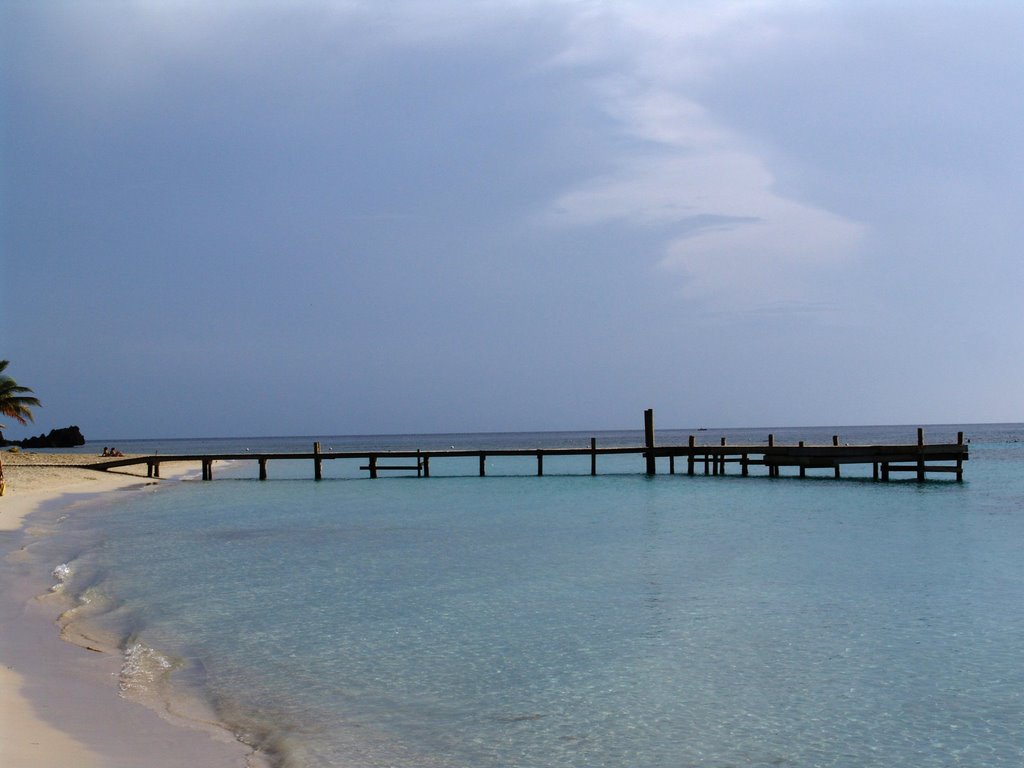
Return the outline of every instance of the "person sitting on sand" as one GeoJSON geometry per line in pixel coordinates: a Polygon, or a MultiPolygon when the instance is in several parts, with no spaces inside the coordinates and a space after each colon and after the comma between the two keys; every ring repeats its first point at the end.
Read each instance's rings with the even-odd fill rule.
{"type": "Polygon", "coordinates": [[[110,451],[108,447],[104,446],[102,454],[103,457],[109,457],[110,455],[110,451]]]}

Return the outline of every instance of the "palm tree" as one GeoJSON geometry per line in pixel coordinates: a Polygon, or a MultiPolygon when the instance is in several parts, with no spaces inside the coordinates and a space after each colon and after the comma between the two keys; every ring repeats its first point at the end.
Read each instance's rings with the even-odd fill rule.
{"type": "MultiPolygon", "coordinates": [[[[40,406],[39,400],[33,396],[27,396],[23,393],[32,393],[30,388],[19,386],[16,381],[4,373],[9,363],[7,360],[0,360],[0,414],[13,418],[22,425],[34,420],[31,408],[40,406]]],[[[4,494],[5,486],[2,462],[0,460],[0,496],[4,494]]]]}

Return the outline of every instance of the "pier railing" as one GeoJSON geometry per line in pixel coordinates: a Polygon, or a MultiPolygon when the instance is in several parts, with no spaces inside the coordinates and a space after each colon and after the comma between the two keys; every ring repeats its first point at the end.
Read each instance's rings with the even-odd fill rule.
{"type": "Polygon", "coordinates": [[[795,445],[777,445],[773,434],[768,435],[767,444],[729,444],[722,437],[718,445],[699,445],[692,434],[685,445],[656,445],[652,410],[645,411],[645,444],[641,446],[598,447],[596,439],[591,438],[589,447],[563,448],[392,450],[322,452],[318,441],[309,453],[233,453],[193,455],[155,455],[107,460],[89,466],[103,471],[146,464],[148,477],[159,477],[161,463],[200,462],[203,480],[212,480],[214,463],[224,461],[256,461],[259,468],[259,479],[266,480],[270,461],[312,461],[314,480],[323,479],[323,461],[343,459],[363,460],[360,466],[373,480],[388,472],[414,473],[419,477],[430,477],[432,460],[455,458],[477,458],[479,475],[486,476],[486,459],[498,457],[524,457],[536,459],[536,475],[544,475],[544,457],[590,456],[590,475],[598,475],[598,457],[629,454],[643,456],[647,475],[657,474],[657,458],[668,459],[669,473],[676,474],[677,462],[685,462],[685,474],[726,475],[728,465],[738,466],[740,476],[749,476],[751,467],[764,467],[768,477],[780,477],[784,468],[794,469],[799,477],[806,477],[808,470],[831,470],[835,478],[842,477],[841,468],[847,465],[871,465],[873,480],[888,481],[893,473],[913,473],[920,482],[930,473],[953,474],[958,482],[963,481],[963,464],[970,456],[963,432],[958,432],[957,443],[925,444],[923,429],[917,428],[917,443],[861,445],[840,444],[838,436],[833,436],[831,445],[807,445],[802,441],[795,445]]]}

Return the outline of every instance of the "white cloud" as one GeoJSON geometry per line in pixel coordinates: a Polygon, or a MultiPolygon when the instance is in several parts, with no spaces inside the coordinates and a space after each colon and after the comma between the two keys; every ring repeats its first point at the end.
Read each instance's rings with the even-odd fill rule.
{"type": "Polygon", "coordinates": [[[613,172],[591,180],[559,196],[552,206],[557,219],[577,226],[617,220],[641,226],[656,224],[676,233],[666,242],[661,267],[682,276],[682,294],[718,309],[739,310],[816,301],[818,268],[834,266],[854,253],[864,227],[837,214],[778,194],[769,164],[742,136],[719,123],[691,94],[696,82],[712,76],[718,59],[752,54],[762,46],[774,44],[779,36],[762,12],[767,3],[692,4],[681,9],[632,4],[615,19],[610,9],[602,15],[598,25],[592,15],[581,26],[581,36],[560,63],[614,60],[617,75],[594,82],[594,92],[604,111],[616,121],[627,141],[613,172]],[[623,58],[623,51],[638,52],[623,58]]]}

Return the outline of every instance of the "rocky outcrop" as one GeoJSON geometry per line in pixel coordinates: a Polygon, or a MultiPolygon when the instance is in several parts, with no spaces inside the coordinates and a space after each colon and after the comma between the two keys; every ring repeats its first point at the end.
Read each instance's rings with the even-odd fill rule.
{"type": "Polygon", "coordinates": [[[0,434],[0,445],[15,445],[25,448],[68,448],[82,445],[86,442],[78,426],[72,426],[59,429],[53,429],[47,434],[41,434],[37,437],[32,437],[17,441],[5,441],[0,434]]]}

